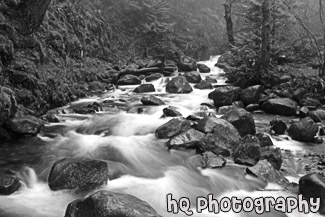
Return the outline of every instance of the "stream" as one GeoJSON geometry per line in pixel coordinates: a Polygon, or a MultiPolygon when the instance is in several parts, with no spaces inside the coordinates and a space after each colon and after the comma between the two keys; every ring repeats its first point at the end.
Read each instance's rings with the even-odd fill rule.
{"type": "MultiPolygon", "coordinates": [[[[35,138],[28,138],[8,142],[0,146],[0,171],[19,171],[18,175],[24,183],[22,188],[11,196],[0,196],[0,217],[63,217],[67,206],[73,200],[86,196],[93,192],[71,191],[51,191],[48,186],[47,179],[51,167],[56,160],[66,157],[84,157],[103,160],[109,162],[111,167],[126,174],[114,180],[110,180],[102,189],[134,195],[150,204],[161,216],[188,216],[181,212],[177,214],[168,213],[166,207],[166,195],[172,193],[174,198],[186,197],[195,202],[196,197],[201,196],[205,197],[212,192],[218,198],[236,196],[240,198],[248,197],[257,198],[262,196],[285,197],[294,195],[280,186],[272,183],[266,185],[259,180],[245,173],[246,166],[236,165],[231,159],[227,159],[227,165],[220,169],[196,169],[185,160],[195,153],[187,151],[168,150],[165,144],[168,140],[156,139],[154,130],[172,118],[161,118],[163,109],[168,106],[175,106],[184,117],[192,115],[214,114],[219,117],[215,110],[209,108],[201,103],[213,103],[208,97],[210,90],[193,89],[191,94],[174,94],[166,93],[165,89],[168,79],[164,77],[152,82],[156,89],[156,93],[148,93],[159,97],[167,104],[162,106],[143,106],[139,99],[144,95],[132,92],[136,86],[121,86],[113,91],[107,92],[101,95],[79,100],[59,109],[63,110],[94,102],[99,102],[106,105],[103,110],[94,114],[64,114],[58,115],[60,123],[47,124],[44,130],[35,138]]],[[[324,152],[324,144],[313,146],[292,140],[288,137],[272,137],[274,145],[281,148],[284,154],[282,168],[290,181],[297,182],[301,176],[305,175],[303,168],[305,164],[300,159],[308,152],[324,152]]],[[[209,75],[219,81],[213,85],[226,85],[222,70],[213,66],[217,61],[219,57],[214,57],[203,63],[212,68],[211,73],[201,74],[202,79],[209,75]]],[[[259,113],[254,115],[258,132],[269,132],[269,122],[277,116],[259,113]]],[[[260,216],[254,212],[242,213],[229,212],[218,214],[203,212],[194,214],[194,216],[260,216]]],[[[320,216],[316,214],[308,214],[300,213],[295,210],[291,213],[286,214],[274,211],[261,216],[320,216]]],[[[294,117],[280,117],[287,122],[294,117]]]]}

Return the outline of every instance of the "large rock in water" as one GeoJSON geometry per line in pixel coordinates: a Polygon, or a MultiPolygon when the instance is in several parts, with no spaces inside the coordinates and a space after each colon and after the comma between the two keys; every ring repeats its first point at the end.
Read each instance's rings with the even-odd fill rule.
{"type": "Polygon", "coordinates": [[[51,169],[48,180],[50,189],[56,191],[56,190],[73,189],[81,189],[101,186],[106,183],[109,179],[109,170],[108,165],[106,162],[84,158],[64,158],[54,163],[51,169]]]}
{"type": "Polygon", "coordinates": [[[197,67],[200,73],[210,73],[211,69],[207,66],[204,64],[199,63],[198,62],[197,67]]]}
{"type": "Polygon", "coordinates": [[[165,105],[165,103],[160,99],[152,95],[146,95],[148,96],[144,96],[141,100],[141,101],[143,104],[144,105],[151,105],[156,106],[161,105],[165,105]]]}
{"type": "MultiPolygon", "coordinates": [[[[210,123],[214,125],[212,132],[212,133],[207,134],[201,141],[200,145],[200,149],[204,151],[210,151],[217,155],[230,156],[234,147],[239,143],[240,137],[240,136],[236,128],[230,123],[225,120],[221,119],[217,119],[210,123]]],[[[199,129],[210,131],[208,127],[200,127],[199,129]]]]}
{"type": "Polygon", "coordinates": [[[200,140],[206,135],[194,129],[190,129],[188,130],[177,135],[176,135],[169,140],[167,144],[169,149],[183,149],[198,148],[200,143],[200,140]]]}
{"type": "Polygon", "coordinates": [[[21,186],[21,184],[18,178],[7,176],[0,176],[0,195],[9,195],[17,191],[21,186]]]}
{"type": "Polygon", "coordinates": [[[19,136],[31,135],[33,136],[40,132],[44,125],[44,122],[41,120],[33,116],[22,116],[24,117],[20,117],[12,118],[8,119],[4,125],[7,130],[10,131],[19,136]]]}
{"type": "Polygon", "coordinates": [[[200,83],[194,85],[194,88],[202,90],[205,89],[211,89],[213,88],[212,84],[208,81],[204,80],[201,80],[200,83]]]}
{"type": "Polygon", "coordinates": [[[261,97],[261,95],[264,91],[265,90],[264,86],[260,85],[256,85],[247,88],[241,91],[240,98],[240,99],[245,105],[254,104],[258,102],[261,97]]]}
{"type": "Polygon", "coordinates": [[[274,119],[270,122],[271,130],[273,130],[275,134],[281,135],[284,134],[287,128],[287,126],[281,119],[275,118],[277,119],[274,119]]]}
{"type": "Polygon", "coordinates": [[[260,157],[260,146],[259,141],[257,137],[250,135],[248,135],[241,139],[239,143],[235,148],[232,155],[234,159],[234,162],[238,164],[242,164],[252,166],[256,164],[259,161],[260,157]]]}
{"type": "Polygon", "coordinates": [[[16,101],[14,97],[10,91],[4,91],[8,89],[9,88],[0,87],[0,124],[6,121],[8,118],[13,117],[15,116],[17,109],[17,105],[16,101]]]}
{"type": "Polygon", "coordinates": [[[296,115],[297,113],[297,103],[294,101],[288,98],[277,98],[273,99],[270,99],[263,103],[261,108],[264,111],[271,114],[286,115],[296,115]]]}
{"type": "Polygon", "coordinates": [[[193,90],[186,78],[183,76],[178,76],[169,81],[168,84],[166,86],[166,92],[173,93],[181,94],[185,93],[189,93],[193,91],[193,90]]]}
{"type": "Polygon", "coordinates": [[[324,215],[325,213],[325,179],[322,177],[317,173],[313,173],[303,176],[299,181],[299,188],[304,198],[308,199],[313,198],[320,198],[321,203],[319,212],[324,215]]]}
{"type": "Polygon", "coordinates": [[[183,72],[188,72],[197,70],[197,66],[196,62],[193,58],[186,56],[180,56],[178,62],[177,61],[178,71],[183,72]]]}
{"type": "Polygon", "coordinates": [[[273,166],[266,160],[260,160],[255,166],[247,168],[246,171],[247,173],[255,176],[267,183],[276,183],[281,185],[282,184],[286,184],[290,183],[288,181],[281,172],[273,168],[273,166]]]}
{"type": "Polygon", "coordinates": [[[137,93],[144,93],[151,92],[155,92],[155,88],[154,85],[150,84],[143,84],[134,89],[134,92],[137,93]]]}
{"type": "Polygon", "coordinates": [[[307,117],[308,118],[301,119],[299,122],[295,123],[294,123],[289,127],[288,132],[289,135],[292,139],[303,142],[311,142],[315,141],[315,136],[316,136],[319,129],[319,127],[311,118],[307,117]]]}
{"type": "Polygon", "coordinates": [[[182,132],[184,132],[190,129],[191,129],[191,122],[188,120],[181,118],[174,118],[156,129],[155,134],[157,138],[162,139],[166,139],[176,135],[182,132]]]}
{"type": "Polygon", "coordinates": [[[102,190],[104,191],[99,191],[83,199],[79,199],[72,202],[68,205],[65,215],[65,217],[161,217],[150,205],[143,201],[131,195],[116,193],[111,192],[102,190]]]}
{"type": "Polygon", "coordinates": [[[141,81],[137,76],[128,74],[126,75],[125,75],[118,80],[117,83],[119,85],[136,85],[141,84],[141,81]]]}
{"type": "Polygon", "coordinates": [[[241,137],[243,137],[248,134],[255,135],[256,131],[254,118],[253,118],[252,114],[248,112],[244,109],[233,109],[225,114],[222,118],[226,120],[232,124],[236,127],[241,137]]]}
{"type": "Polygon", "coordinates": [[[268,147],[261,147],[260,150],[260,158],[261,160],[266,159],[276,170],[280,170],[283,161],[282,158],[282,153],[280,148],[270,147],[270,146],[268,147]]]}
{"type": "Polygon", "coordinates": [[[213,100],[216,107],[220,107],[230,105],[232,105],[233,102],[238,101],[240,92],[240,88],[238,87],[229,86],[225,87],[220,87],[216,88],[213,92],[209,93],[209,98],[213,100]]]}
{"type": "Polygon", "coordinates": [[[192,71],[190,72],[184,73],[184,77],[186,78],[189,83],[196,83],[196,84],[200,82],[202,79],[200,73],[196,71],[192,71]]]}

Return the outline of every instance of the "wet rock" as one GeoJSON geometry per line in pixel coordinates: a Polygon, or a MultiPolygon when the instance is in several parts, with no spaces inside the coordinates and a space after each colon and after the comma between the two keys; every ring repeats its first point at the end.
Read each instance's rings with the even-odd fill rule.
{"type": "Polygon", "coordinates": [[[288,98],[277,98],[273,99],[270,99],[263,103],[262,107],[261,107],[263,111],[264,111],[271,114],[288,115],[296,115],[297,113],[297,103],[292,100],[288,98]]]}
{"type": "Polygon", "coordinates": [[[77,189],[94,188],[106,184],[109,179],[109,170],[108,165],[106,162],[84,158],[64,158],[54,163],[51,169],[48,180],[49,185],[50,189],[55,191],[59,190],[70,189],[77,189]]]}
{"type": "Polygon", "coordinates": [[[141,85],[136,88],[135,88],[133,92],[138,93],[144,93],[151,92],[155,92],[155,88],[154,85],[150,84],[141,84],[141,85]]]}
{"type": "Polygon", "coordinates": [[[166,139],[176,135],[182,132],[184,132],[190,129],[191,129],[191,122],[188,120],[181,118],[174,118],[156,129],[155,134],[157,138],[162,139],[166,139]]]}
{"type": "Polygon", "coordinates": [[[225,166],[226,165],[226,161],[222,156],[218,156],[211,152],[204,152],[202,156],[206,163],[206,168],[213,168],[211,169],[217,168],[221,168],[225,166]]]}
{"type": "Polygon", "coordinates": [[[179,117],[177,116],[181,117],[182,115],[181,113],[177,111],[177,108],[170,106],[168,107],[163,109],[163,114],[167,117],[179,117]]]}
{"type": "Polygon", "coordinates": [[[270,129],[276,134],[280,135],[284,134],[287,128],[287,126],[281,119],[277,118],[275,119],[273,119],[270,123],[271,128],[270,129]]]}
{"type": "Polygon", "coordinates": [[[264,91],[265,90],[264,86],[260,85],[256,85],[247,88],[241,91],[240,98],[240,99],[245,105],[254,104],[258,102],[261,97],[261,95],[264,91]]]}
{"type": "Polygon", "coordinates": [[[261,147],[260,150],[261,156],[260,158],[261,160],[266,159],[276,170],[280,170],[283,161],[282,160],[282,154],[280,148],[270,147],[261,147]]]}
{"type": "Polygon", "coordinates": [[[208,134],[201,140],[200,149],[204,151],[210,151],[217,155],[228,156],[232,153],[233,148],[239,143],[240,137],[240,136],[236,128],[230,123],[225,120],[221,119],[218,119],[213,129],[213,133],[208,134]]]}
{"type": "Polygon", "coordinates": [[[128,74],[123,76],[117,81],[118,86],[119,85],[137,85],[141,84],[141,81],[137,76],[128,74]]]}
{"type": "Polygon", "coordinates": [[[146,77],[145,80],[148,82],[154,81],[159,79],[163,77],[164,76],[160,73],[156,73],[152,74],[146,77]]]}
{"type": "Polygon", "coordinates": [[[191,156],[186,159],[186,162],[193,167],[199,167],[204,169],[207,168],[207,164],[206,159],[205,160],[201,154],[197,154],[192,156],[191,156]]]}
{"type": "Polygon", "coordinates": [[[232,155],[234,159],[234,162],[238,164],[242,164],[252,166],[256,164],[259,161],[260,157],[260,146],[258,138],[254,136],[250,135],[246,135],[245,137],[240,140],[239,144],[235,147],[232,155]]]}
{"type": "Polygon", "coordinates": [[[160,99],[152,95],[149,95],[142,97],[141,101],[143,104],[144,105],[151,105],[156,106],[161,105],[165,105],[165,103],[160,99]]]}
{"type": "Polygon", "coordinates": [[[308,113],[308,116],[316,123],[320,123],[322,120],[321,119],[315,111],[312,111],[308,113]]]}
{"type": "Polygon", "coordinates": [[[243,137],[248,134],[254,135],[256,133],[255,122],[253,117],[251,113],[248,112],[244,109],[235,109],[226,113],[222,118],[226,120],[236,127],[241,137],[243,137]]]}
{"type": "Polygon", "coordinates": [[[167,144],[169,149],[185,149],[198,148],[200,143],[200,140],[206,135],[194,129],[190,129],[177,135],[173,137],[169,140],[167,144]]]}
{"type": "Polygon", "coordinates": [[[230,106],[223,106],[218,108],[218,114],[225,114],[230,111],[234,110],[236,108],[232,105],[230,106]]]}
{"type": "Polygon", "coordinates": [[[18,178],[7,176],[0,176],[0,195],[8,195],[12,194],[18,190],[21,186],[21,184],[18,178]]]}
{"type": "Polygon", "coordinates": [[[190,71],[192,72],[188,72],[184,73],[184,77],[186,78],[189,83],[200,83],[200,82],[202,79],[200,73],[196,71],[190,71]]]}
{"type": "Polygon", "coordinates": [[[256,136],[259,139],[260,143],[260,147],[265,147],[274,146],[274,145],[269,135],[265,133],[257,133],[256,136]]]}
{"type": "Polygon", "coordinates": [[[177,76],[167,83],[166,88],[166,92],[172,93],[183,94],[192,92],[193,90],[186,78],[183,76],[177,76]]]}
{"type": "Polygon", "coordinates": [[[186,56],[180,56],[178,62],[177,61],[178,71],[182,72],[186,72],[195,71],[197,70],[197,65],[195,60],[190,57],[186,56]]]}
{"type": "Polygon", "coordinates": [[[11,117],[11,118],[15,116],[17,109],[17,105],[16,101],[14,97],[9,91],[5,91],[6,88],[0,86],[0,124],[4,122],[9,118],[11,117]]]}
{"type": "Polygon", "coordinates": [[[291,98],[297,101],[298,102],[300,102],[306,92],[305,88],[299,88],[297,89],[293,92],[293,93],[291,98]]]}
{"type": "Polygon", "coordinates": [[[276,183],[281,185],[282,184],[286,184],[290,183],[288,181],[281,172],[273,168],[273,166],[266,160],[260,160],[255,166],[247,168],[246,171],[247,173],[255,176],[259,178],[265,182],[266,183],[276,183]]]}
{"type": "Polygon", "coordinates": [[[307,117],[307,118],[302,119],[298,122],[294,123],[289,127],[288,132],[289,135],[292,139],[303,142],[313,142],[318,131],[319,127],[311,118],[307,117]]]}
{"type": "Polygon", "coordinates": [[[82,199],[78,199],[70,203],[67,208],[65,215],[65,217],[128,217],[161,217],[150,205],[143,201],[131,195],[117,193],[101,190],[82,199]]]}
{"type": "Polygon", "coordinates": [[[228,105],[232,105],[233,102],[238,101],[239,97],[240,89],[239,87],[226,86],[228,87],[220,87],[216,88],[213,92],[209,93],[209,98],[213,100],[216,107],[226,106],[228,105]]]}
{"type": "Polygon", "coordinates": [[[325,179],[317,173],[312,173],[304,176],[299,180],[299,188],[304,198],[308,199],[313,198],[320,198],[321,203],[319,212],[324,215],[325,213],[325,179]]]}
{"type": "Polygon", "coordinates": [[[210,73],[211,71],[211,69],[207,66],[205,64],[197,63],[197,67],[200,73],[210,73]]]}
{"type": "Polygon", "coordinates": [[[245,110],[249,112],[253,112],[259,110],[260,108],[259,104],[249,104],[249,105],[245,107],[245,110]]]}
{"type": "Polygon", "coordinates": [[[215,83],[219,82],[216,80],[218,79],[211,76],[207,76],[205,80],[206,81],[212,83],[210,84],[215,83]]]}
{"type": "Polygon", "coordinates": [[[12,118],[8,119],[4,125],[7,130],[19,136],[26,136],[30,135],[33,136],[40,132],[44,125],[44,122],[41,120],[33,116],[31,116],[25,115],[27,116],[12,118]]]}
{"type": "Polygon", "coordinates": [[[194,85],[194,88],[202,90],[207,89],[213,89],[213,88],[212,84],[208,81],[204,80],[201,80],[200,83],[194,85]]]}
{"type": "Polygon", "coordinates": [[[316,116],[317,114],[319,118],[323,121],[325,121],[325,110],[321,109],[317,109],[315,112],[316,116]]]}
{"type": "Polygon", "coordinates": [[[49,114],[44,114],[46,115],[42,116],[42,119],[50,123],[59,123],[59,120],[54,113],[47,113],[49,114]]]}
{"type": "Polygon", "coordinates": [[[299,113],[300,117],[306,117],[309,113],[310,111],[308,107],[304,106],[300,108],[299,113]]]}
{"type": "Polygon", "coordinates": [[[215,117],[206,117],[198,121],[198,123],[196,127],[196,130],[200,131],[204,133],[212,133],[214,131],[214,127],[217,125],[221,125],[228,124],[223,119],[219,119],[215,117]]]}

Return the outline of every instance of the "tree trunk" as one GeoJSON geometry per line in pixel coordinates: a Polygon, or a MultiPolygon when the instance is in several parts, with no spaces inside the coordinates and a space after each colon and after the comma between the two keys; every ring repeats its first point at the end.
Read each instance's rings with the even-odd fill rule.
{"type": "Polygon", "coordinates": [[[270,33],[271,29],[270,20],[270,0],[264,0],[262,6],[262,44],[261,51],[260,62],[259,66],[260,68],[259,72],[267,72],[269,67],[270,59],[270,33]]]}
{"type": "Polygon", "coordinates": [[[229,46],[231,48],[235,46],[235,42],[233,30],[233,24],[231,15],[232,5],[232,0],[226,0],[224,4],[225,11],[225,15],[224,17],[226,21],[226,25],[228,38],[229,46]]]}

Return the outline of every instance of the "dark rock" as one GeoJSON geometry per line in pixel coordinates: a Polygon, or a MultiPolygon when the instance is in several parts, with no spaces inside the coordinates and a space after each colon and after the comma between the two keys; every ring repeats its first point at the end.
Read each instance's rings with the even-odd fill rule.
{"type": "Polygon", "coordinates": [[[310,111],[308,114],[309,117],[316,123],[320,123],[322,121],[318,114],[314,111],[310,111]]]}
{"type": "Polygon", "coordinates": [[[239,99],[240,88],[238,87],[226,86],[228,87],[220,87],[216,88],[213,92],[209,93],[209,98],[213,100],[216,107],[226,106],[229,105],[233,105],[231,104],[239,99]]]}
{"type": "Polygon", "coordinates": [[[207,76],[205,80],[206,81],[212,84],[213,83],[217,83],[218,82],[216,78],[214,78],[211,76],[207,76]]]}
{"type": "Polygon", "coordinates": [[[7,176],[0,176],[0,195],[9,195],[17,191],[21,186],[21,184],[18,178],[7,176]]]}
{"type": "Polygon", "coordinates": [[[236,108],[232,105],[230,106],[225,106],[219,107],[218,112],[218,114],[225,114],[230,111],[234,110],[236,108]]]}
{"type": "Polygon", "coordinates": [[[191,129],[191,122],[188,120],[180,118],[174,118],[156,129],[155,133],[156,137],[160,139],[164,139],[171,138],[171,137],[183,132],[187,131],[187,130],[191,129]]]}
{"type": "Polygon", "coordinates": [[[184,77],[186,78],[189,83],[200,83],[200,82],[202,79],[200,73],[196,71],[190,71],[192,72],[188,72],[184,73],[184,77]]]}
{"type": "Polygon", "coordinates": [[[321,105],[320,101],[316,99],[308,97],[306,98],[304,98],[302,103],[305,107],[306,106],[311,109],[315,109],[316,107],[321,105]]]}
{"type": "Polygon", "coordinates": [[[109,171],[108,164],[102,161],[83,158],[64,158],[54,163],[51,169],[48,180],[50,189],[56,191],[56,190],[73,189],[81,189],[97,187],[102,185],[106,183],[109,179],[109,171]]]}
{"type": "Polygon", "coordinates": [[[241,137],[243,137],[248,134],[254,135],[256,133],[255,122],[253,117],[250,113],[243,109],[235,109],[226,113],[222,118],[226,120],[232,124],[236,127],[241,137]]]}
{"type": "Polygon", "coordinates": [[[213,87],[211,83],[205,80],[201,80],[200,83],[194,85],[194,88],[203,90],[204,89],[212,89],[213,87]]]}
{"type": "Polygon", "coordinates": [[[201,120],[201,118],[197,116],[193,115],[190,115],[186,117],[186,119],[192,121],[196,122],[200,120],[201,120]]]}
{"type": "Polygon", "coordinates": [[[224,120],[216,118],[217,117],[206,117],[198,121],[198,123],[196,127],[196,130],[200,131],[204,133],[212,133],[214,131],[214,127],[217,125],[221,125],[228,124],[224,122],[224,120]]]}
{"type": "Polygon", "coordinates": [[[204,64],[199,63],[198,62],[197,67],[200,73],[210,73],[211,69],[207,66],[204,64]]]}
{"type": "Polygon", "coordinates": [[[117,193],[101,190],[82,199],[78,199],[70,203],[67,208],[65,215],[65,217],[161,217],[150,205],[143,201],[131,195],[117,193]]]}
{"type": "Polygon", "coordinates": [[[277,118],[275,119],[273,119],[270,123],[271,128],[270,129],[276,134],[280,135],[284,134],[287,128],[287,126],[281,119],[277,118]]]}
{"type": "Polygon", "coordinates": [[[150,84],[141,84],[141,85],[136,88],[135,88],[133,92],[138,93],[144,93],[151,92],[155,92],[155,88],[154,85],[150,84]]]}
{"type": "Polygon", "coordinates": [[[244,108],[244,105],[242,101],[236,101],[231,104],[235,107],[234,108],[240,109],[238,108],[244,108]]]}
{"type": "Polygon", "coordinates": [[[260,157],[260,146],[258,138],[254,136],[250,135],[246,135],[245,137],[240,140],[239,144],[235,147],[232,155],[234,159],[234,162],[238,164],[242,164],[252,166],[256,164],[259,161],[260,157]]]}
{"type": "Polygon", "coordinates": [[[319,212],[324,215],[325,213],[325,180],[322,176],[317,173],[312,173],[304,176],[299,180],[299,188],[304,198],[308,199],[313,198],[320,198],[320,203],[321,201],[319,212]]]}
{"type": "Polygon", "coordinates": [[[213,133],[208,134],[201,140],[200,149],[204,151],[210,151],[217,155],[227,156],[231,156],[230,155],[233,149],[239,142],[240,136],[236,128],[230,123],[225,120],[221,119],[218,119],[215,124],[213,131],[213,133]]]}
{"type": "Polygon", "coordinates": [[[47,114],[43,116],[42,115],[42,119],[50,123],[59,123],[59,120],[54,113],[49,113],[47,114]]]}
{"type": "Polygon", "coordinates": [[[300,117],[302,117],[302,118],[307,116],[308,115],[310,111],[308,107],[304,106],[300,108],[299,113],[300,117]]]}
{"type": "Polygon", "coordinates": [[[254,104],[258,102],[261,97],[261,95],[264,91],[265,90],[264,86],[260,85],[256,85],[247,88],[241,91],[240,98],[240,99],[245,105],[254,104]]]}
{"type": "Polygon", "coordinates": [[[323,121],[325,121],[325,110],[321,109],[317,109],[315,112],[315,114],[317,114],[319,118],[323,121]]]}
{"type": "Polygon", "coordinates": [[[270,99],[263,103],[262,107],[261,107],[263,111],[264,111],[271,114],[288,115],[296,115],[297,113],[297,103],[292,100],[288,98],[278,98],[274,99],[270,99]]]}
{"type": "Polygon", "coordinates": [[[306,92],[307,91],[303,88],[299,88],[295,90],[292,95],[292,99],[297,100],[295,101],[300,102],[306,92]]]}
{"type": "Polygon", "coordinates": [[[261,149],[262,147],[266,147],[273,146],[274,145],[269,135],[265,133],[257,133],[256,136],[259,140],[260,141],[260,145],[261,149]]]}
{"type": "Polygon", "coordinates": [[[280,148],[270,147],[261,147],[260,150],[261,156],[260,158],[261,160],[266,159],[276,170],[280,170],[283,161],[282,160],[282,154],[280,148]]]}
{"type": "Polygon", "coordinates": [[[247,173],[255,176],[259,178],[265,182],[266,183],[276,183],[281,185],[282,184],[286,184],[290,183],[288,181],[281,172],[273,168],[273,166],[266,160],[260,160],[255,166],[247,168],[246,171],[247,173]]]}
{"type": "Polygon", "coordinates": [[[8,119],[4,125],[7,130],[14,133],[15,134],[23,136],[27,135],[31,135],[33,136],[40,132],[44,125],[44,122],[37,118],[33,116],[22,116],[24,117],[20,117],[12,118],[8,119]]]}
{"type": "Polygon", "coordinates": [[[150,60],[147,66],[149,68],[157,67],[161,67],[163,64],[161,60],[150,60]]]}
{"type": "Polygon", "coordinates": [[[221,168],[225,166],[226,165],[226,161],[222,156],[218,156],[211,152],[206,152],[202,154],[203,158],[206,162],[207,168],[213,168],[211,169],[217,168],[221,168]]]}
{"type": "Polygon", "coordinates": [[[181,94],[185,93],[189,93],[193,91],[192,87],[190,85],[187,80],[184,76],[178,76],[174,78],[169,82],[167,83],[166,88],[166,92],[173,93],[181,94]]]}
{"type": "Polygon", "coordinates": [[[152,95],[147,95],[143,97],[142,97],[141,101],[143,104],[144,105],[152,105],[156,106],[161,105],[165,105],[165,103],[160,99],[152,95]]]}
{"type": "Polygon", "coordinates": [[[10,139],[8,138],[10,138],[10,134],[7,130],[0,126],[0,140],[10,139]]]}
{"type": "Polygon", "coordinates": [[[183,149],[198,148],[200,143],[200,140],[206,135],[194,129],[190,129],[186,131],[174,136],[169,140],[167,144],[169,149],[183,149]]]}
{"type": "Polygon", "coordinates": [[[137,76],[128,74],[126,75],[125,75],[118,80],[117,83],[119,85],[137,85],[141,84],[141,81],[137,76]]]}
{"type": "Polygon", "coordinates": [[[249,105],[245,107],[245,111],[246,110],[249,112],[253,112],[259,110],[260,108],[259,104],[249,104],[249,105]]]}
{"type": "Polygon", "coordinates": [[[168,107],[163,109],[163,114],[167,117],[176,117],[180,116],[181,118],[182,114],[181,113],[177,111],[177,108],[170,106],[168,107]]]}
{"type": "Polygon", "coordinates": [[[292,139],[303,142],[313,142],[317,133],[319,129],[319,127],[311,118],[307,117],[307,118],[302,119],[299,121],[300,122],[294,123],[289,127],[288,132],[289,135],[292,139]]]}
{"type": "Polygon", "coordinates": [[[190,57],[186,56],[180,56],[178,62],[177,61],[178,70],[181,72],[185,72],[196,71],[197,69],[197,65],[195,60],[190,57]]]}
{"type": "Polygon", "coordinates": [[[17,109],[17,104],[15,99],[13,95],[12,96],[9,92],[5,92],[3,87],[0,87],[0,124],[6,121],[8,118],[13,117],[15,116],[17,109]]]}
{"type": "Polygon", "coordinates": [[[164,76],[160,73],[155,73],[153,74],[152,74],[146,77],[145,79],[147,82],[151,82],[152,81],[157,80],[163,77],[164,76]]]}

